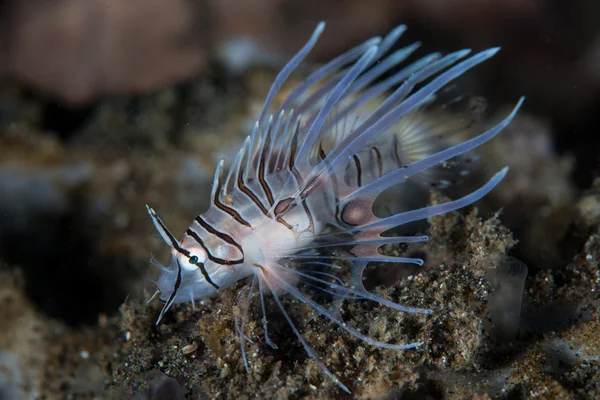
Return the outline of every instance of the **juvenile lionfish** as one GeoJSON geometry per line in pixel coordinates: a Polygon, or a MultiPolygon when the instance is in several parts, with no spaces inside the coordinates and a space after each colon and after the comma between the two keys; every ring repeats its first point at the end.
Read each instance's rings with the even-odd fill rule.
{"type": "Polygon", "coordinates": [[[172,250],[172,262],[165,267],[153,261],[161,270],[155,294],[164,304],[156,324],[172,305],[217,295],[220,290],[248,277],[249,281],[240,294],[234,327],[239,335],[243,364],[248,368],[244,347],[249,339],[244,332],[251,300],[259,296],[263,317],[264,341],[272,347],[277,346],[269,339],[264,294],[270,294],[295,335],[323,372],[345,391],[350,392],[327,368],[300,333],[282,304],[279,296],[289,293],[349,333],[371,345],[391,349],[407,349],[417,347],[422,343],[394,344],[377,341],[344,322],[338,312],[319,303],[300,287],[319,291],[343,300],[368,300],[402,312],[432,314],[432,310],[406,307],[368,292],[362,282],[363,271],[369,262],[423,264],[422,259],[386,256],[378,252],[382,245],[427,241],[427,236],[386,236],[386,231],[404,224],[459,209],[473,203],[491,191],[506,175],[507,167],[498,172],[484,186],[457,200],[378,218],[373,211],[374,200],[386,189],[463,155],[491,139],[510,123],[522,103],[523,97],[506,118],[482,134],[466,141],[443,146],[443,135],[425,132],[431,127],[414,117],[430,104],[447,84],[468,70],[495,55],[499,48],[489,49],[468,57],[470,50],[462,50],[446,55],[430,54],[391,74],[385,75],[413,53],[419,47],[417,43],[386,55],[404,31],[406,26],[399,26],[383,38],[375,37],[344,53],[318,69],[293,89],[277,108],[273,103],[284,82],[315,45],[325,26],[321,21],[307,43],[278,74],[266,98],[261,113],[225,176],[222,161],[217,164],[209,209],[196,217],[179,242],[153,210],[147,207],[156,228],[172,250]],[[425,135],[429,141],[441,140],[434,150],[418,158],[403,157],[402,138],[425,135]],[[363,106],[394,88],[384,100],[360,116],[363,106]],[[346,246],[350,250],[343,255],[326,251],[346,246]],[[335,261],[351,264],[351,273],[346,273],[335,261]]]}

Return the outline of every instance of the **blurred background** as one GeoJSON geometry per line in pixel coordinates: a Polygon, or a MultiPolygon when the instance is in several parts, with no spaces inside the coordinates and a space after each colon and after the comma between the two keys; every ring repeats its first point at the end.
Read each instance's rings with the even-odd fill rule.
{"type": "Polygon", "coordinates": [[[400,43],[423,42],[419,55],[435,51],[447,52],[467,47],[479,50],[500,45],[503,51],[460,81],[464,91],[486,98],[486,120],[496,120],[524,94],[527,102],[517,118],[482,154],[482,167],[487,173],[509,164],[512,173],[481,207],[488,210],[503,209],[501,219],[519,242],[514,253],[534,271],[562,267],[576,254],[599,218],[598,206],[588,195],[599,191],[593,182],[600,169],[600,2],[592,0],[566,1],[536,0],[196,0],[0,0],[0,263],[13,274],[17,270],[27,297],[43,315],[74,326],[96,323],[101,315],[114,315],[127,296],[142,298],[144,289],[151,288],[148,259],[151,251],[163,260],[168,256],[146,215],[144,203],[155,208],[173,232],[182,232],[194,216],[207,206],[209,187],[216,162],[223,157],[230,159],[240,146],[278,68],[305,43],[319,20],[328,24],[307,65],[325,61],[372,36],[383,35],[399,23],[409,26],[400,43]]]}

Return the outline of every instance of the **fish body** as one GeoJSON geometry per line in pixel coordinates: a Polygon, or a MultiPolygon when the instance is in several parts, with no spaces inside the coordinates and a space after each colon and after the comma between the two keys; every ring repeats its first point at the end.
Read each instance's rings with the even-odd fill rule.
{"type": "MultiPolygon", "coordinates": [[[[323,292],[344,300],[369,300],[400,311],[430,314],[431,310],[403,306],[368,292],[362,284],[362,273],[369,262],[383,262],[423,264],[421,259],[385,256],[378,251],[384,244],[426,242],[427,236],[385,236],[386,232],[395,227],[467,206],[484,196],[498,184],[507,172],[505,167],[485,185],[464,197],[445,203],[381,217],[373,214],[373,203],[383,191],[399,183],[420,177],[432,179],[432,173],[491,139],[510,123],[523,99],[505,119],[478,136],[456,143],[444,139],[443,129],[424,116],[423,109],[434,101],[438,92],[464,72],[493,56],[499,49],[489,49],[469,57],[470,50],[463,50],[443,56],[437,53],[428,55],[398,70],[400,64],[416,50],[418,43],[387,54],[405,29],[402,25],[383,38],[373,38],[337,57],[314,72],[292,90],[279,106],[272,103],[286,79],[312,49],[325,26],[321,22],[308,42],[281,71],[275,80],[253,129],[225,174],[223,160],[217,166],[211,193],[211,204],[208,210],[194,219],[181,240],[176,240],[153,209],[147,208],[157,229],[172,251],[171,263],[165,266],[155,263],[161,269],[156,294],[165,303],[157,322],[172,305],[217,295],[219,291],[243,279],[249,279],[238,304],[243,310],[235,320],[244,364],[248,368],[244,350],[246,321],[251,300],[259,297],[263,315],[265,311],[264,293],[270,295],[309,355],[340,388],[349,391],[327,368],[296,328],[279,299],[284,293],[292,295],[357,338],[378,347],[404,349],[419,346],[420,342],[404,344],[390,344],[372,339],[343,321],[338,314],[314,301],[304,287],[323,292]],[[351,274],[341,273],[338,261],[351,264],[351,274]],[[349,250],[344,253],[333,251],[341,246],[349,250]],[[392,69],[397,71],[384,78],[392,69]]],[[[265,342],[276,348],[268,336],[268,324],[263,317],[265,342]]]]}

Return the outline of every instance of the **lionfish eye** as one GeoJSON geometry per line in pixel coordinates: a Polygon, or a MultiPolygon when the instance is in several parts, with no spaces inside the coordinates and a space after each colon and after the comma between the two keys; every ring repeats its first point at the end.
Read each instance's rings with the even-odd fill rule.
{"type": "Polygon", "coordinates": [[[189,263],[191,264],[195,264],[193,265],[197,264],[199,260],[197,256],[193,256],[189,258],[189,263]]]}

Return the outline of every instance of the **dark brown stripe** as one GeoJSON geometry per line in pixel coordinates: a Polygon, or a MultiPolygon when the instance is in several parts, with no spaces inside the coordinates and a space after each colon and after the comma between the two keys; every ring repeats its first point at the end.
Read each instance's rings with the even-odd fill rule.
{"type": "Polygon", "coordinates": [[[252,265],[260,269],[265,275],[265,276],[268,275],[268,274],[264,267],[261,265],[255,263],[252,265]]]}
{"type": "Polygon", "coordinates": [[[395,133],[393,135],[393,144],[394,152],[398,166],[401,167],[402,167],[402,161],[400,158],[398,151],[398,139],[395,133]]]}
{"type": "Polygon", "coordinates": [[[178,245],[178,241],[175,238],[166,227],[162,221],[154,211],[152,209],[152,218],[156,220],[163,230],[167,235],[172,243],[172,246],[175,247],[178,245]]]}
{"type": "Polygon", "coordinates": [[[291,225],[284,220],[281,216],[289,211],[289,209],[295,207],[294,198],[286,198],[286,199],[279,201],[277,205],[274,208],[273,213],[275,217],[275,220],[283,225],[288,229],[293,230],[291,225]]]}
{"type": "Polygon", "coordinates": [[[322,147],[320,146],[319,151],[319,155],[323,161],[324,159],[325,161],[326,155],[326,154],[322,147]]]}
{"type": "Polygon", "coordinates": [[[230,207],[220,202],[219,197],[222,185],[219,181],[219,186],[215,192],[215,195],[213,199],[213,202],[219,209],[233,217],[236,221],[242,225],[246,226],[251,229],[253,229],[249,222],[243,219],[237,211],[230,207]]]}
{"type": "Polygon", "coordinates": [[[196,265],[200,266],[199,267],[201,272],[205,278],[208,283],[218,290],[220,287],[220,286],[214,283],[211,279],[208,273],[205,268],[204,264],[202,263],[200,263],[196,265]]]}
{"type": "Polygon", "coordinates": [[[152,216],[159,224],[168,237],[171,242],[173,248],[175,248],[179,253],[183,254],[188,257],[190,256],[190,252],[185,249],[181,247],[180,247],[179,243],[171,233],[166,227],[162,221],[154,211],[152,209],[152,216]]]}
{"type": "Polygon", "coordinates": [[[379,173],[379,176],[380,178],[383,174],[383,166],[381,153],[377,147],[372,147],[372,150],[374,150],[376,155],[379,173]]]}
{"type": "Polygon", "coordinates": [[[245,185],[243,181],[243,174],[245,168],[241,167],[238,174],[237,185],[240,190],[245,194],[258,206],[262,213],[266,216],[268,215],[268,211],[265,207],[260,200],[252,190],[245,185]]]}
{"type": "Polygon", "coordinates": [[[304,231],[309,231],[313,233],[315,233],[314,228],[314,221],[311,213],[305,200],[303,198],[302,203],[302,205],[304,209],[304,210],[307,215],[309,219],[309,227],[304,231]]]}
{"type": "Polygon", "coordinates": [[[289,170],[293,170],[294,168],[295,162],[295,158],[297,147],[297,133],[298,135],[300,121],[298,120],[294,129],[294,131],[293,135],[291,139],[292,141],[290,151],[290,159],[288,164],[289,170]]]}
{"type": "Polygon", "coordinates": [[[283,225],[290,230],[294,231],[293,230],[293,227],[288,223],[281,217],[276,217],[276,219],[275,220],[283,225]]]}
{"type": "Polygon", "coordinates": [[[359,158],[355,153],[353,156],[354,161],[357,171],[357,183],[358,187],[361,187],[362,185],[362,174],[361,163],[359,158]]]}
{"type": "Polygon", "coordinates": [[[182,279],[181,278],[181,267],[178,260],[177,259],[178,272],[176,280],[172,292],[165,303],[166,304],[168,304],[173,301],[173,300],[176,295],[177,291],[179,288],[181,284],[182,279]]]}
{"type": "Polygon", "coordinates": [[[236,242],[232,237],[225,233],[218,231],[208,223],[200,216],[196,216],[195,220],[200,226],[208,232],[218,237],[222,240],[232,245],[238,249],[244,255],[241,245],[236,242]]]}
{"type": "Polygon", "coordinates": [[[259,168],[258,178],[262,188],[266,196],[270,206],[272,206],[274,203],[273,195],[265,179],[265,160],[263,156],[262,159],[260,163],[259,168]]]}

